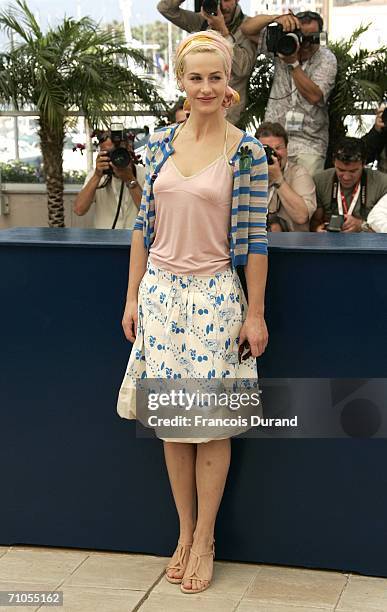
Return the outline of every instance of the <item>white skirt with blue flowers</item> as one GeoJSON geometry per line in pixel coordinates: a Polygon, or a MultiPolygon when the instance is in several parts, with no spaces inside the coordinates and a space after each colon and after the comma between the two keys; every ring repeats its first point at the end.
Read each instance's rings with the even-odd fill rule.
{"type": "MultiPolygon", "coordinates": [[[[238,355],[238,343],[240,330],[247,313],[247,303],[237,272],[231,268],[210,276],[180,275],[154,266],[148,257],[147,270],[139,285],[138,300],[138,323],[136,340],[132,348],[126,372],[118,396],[117,411],[120,416],[127,419],[136,419],[136,380],[147,378],[185,379],[190,378],[218,379],[225,378],[240,378],[257,379],[256,359],[251,357],[239,364],[238,355]]],[[[197,443],[208,442],[210,438],[161,438],[168,441],[197,443]]]]}

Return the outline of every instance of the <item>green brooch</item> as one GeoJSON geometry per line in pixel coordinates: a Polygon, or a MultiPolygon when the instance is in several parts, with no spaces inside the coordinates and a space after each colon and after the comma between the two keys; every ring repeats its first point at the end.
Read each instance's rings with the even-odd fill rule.
{"type": "Polygon", "coordinates": [[[240,170],[248,170],[251,168],[252,162],[252,151],[247,145],[242,147],[241,146],[240,155],[240,170]]]}

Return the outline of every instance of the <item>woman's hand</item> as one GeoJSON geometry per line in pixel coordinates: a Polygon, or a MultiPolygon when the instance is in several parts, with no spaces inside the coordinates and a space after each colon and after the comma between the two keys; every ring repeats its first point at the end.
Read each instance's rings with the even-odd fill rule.
{"type": "Polygon", "coordinates": [[[247,315],[246,319],[242,326],[239,336],[239,347],[246,341],[248,342],[252,357],[258,357],[263,354],[268,343],[268,333],[264,317],[261,315],[247,315]]]}
{"type": "Polygon", "coordinates": [[[137,335],[138,313],[138,303],[136,299],[132,301],[127,301],[122,321],[122,325],[124,332],[125,336],[130,342],[134,343],[137,335]]]}

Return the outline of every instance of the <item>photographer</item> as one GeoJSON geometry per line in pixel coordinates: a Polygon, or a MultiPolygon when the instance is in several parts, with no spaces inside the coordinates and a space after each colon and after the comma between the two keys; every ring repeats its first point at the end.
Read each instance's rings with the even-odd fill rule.
{"type": "Polygon", "coordinates": [[[256,16],[243,22],[242,30],[258,44],[259,51],[267,55],[274,53],[274,77],[264,121],[279,122],[286,130],[289,137],[289,157],[309,170],[311,174],[323,169],[328,145],[328,128],[329,124],[327,102],[334,85],[337,71],[337,62],[335,56],[329,49],[320,46],[320,36],[323,29],[323,20],[319,14],[311,11],[296,14],[256,16]],[[270,45],[270,38],[274,39],[270,45]]]}
{"type": "Polygon", "coordinates": [[[269,189],[268,220],[268,231],[309,231],[309,221],[316,209],[316,203],[315,186],[312,178],[306,169],[289,161],[287,152],[288,138],[287,134],[283,127],[278,123],[265,122],[257,129],[256,136],[264,146],[268,160],[269,189]]]}
{"type": "Polygon", "coordinates": [[[363,138],[366,144],[368,153],[367,160],[367,164],[377,160],[378,164],[378,170],[387,173],[387,106],[381,105],[378,109],[376,114],[375,123],[373,127],[363,138]]]}
{"type": "Polygon", "coordinates": [[[240,103],[234,105],[227,111],[227,120],[234,124],[238,122],[239,118],[245,107],[248,83],[257,55],[257,45],[243,34],[240,26],[246,18],[238,4],[239,0],[203,0],[203,6],[199,14],[192,11],[181,9],[180,6],[184,0],[160,0],[157,6],[160,13],[175,25],[188,32],[194,32],[209,29],[216,30],[233,45],[233,59],[231,77],[229,85],[240,94],[240,103]],[[205,8],[213,14],[205,12],[205,8]]]}
{"type": "Polygon", "coordinates": [[[317,209],[311,220],[311,231],[336,231],[351,232],[370,231],[367,221],[369,213],[374,207],[387,193],[387,176],[380,172],[365,167],[367,154],[364,141],[357,138],[346,137],[336,144],[333,157],[334,167],[315,175],[314,180],[316,185],[317,209]]]}
{"type": "Polygon", "coordinates": [[[117,148],[113,142],[111,132],[100,132],[96,133],[99,143],[99,153],[97,157],[95,170],[91,171],[86,178],[83,189],[78,193],[74,203],[74,211],[77,215],[81,216],[87,213],[93,203],[95,204],[94,227],[98,229],[132,229],[140,206],[145,175],[145,169],[140,165],[136,165],[133,160],[133,150],[131,142],[128,138],[118,144],[127,150],[130,155],[130,161],[126,167],[117,167],[110,160],[109,154],[117,148]]]}

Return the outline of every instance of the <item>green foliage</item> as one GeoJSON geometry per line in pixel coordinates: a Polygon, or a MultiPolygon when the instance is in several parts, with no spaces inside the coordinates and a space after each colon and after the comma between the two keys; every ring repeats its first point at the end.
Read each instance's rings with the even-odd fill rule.
{"type": "Polygon", "coordinates": [[[12,163],[0,163],[1,183],[37,183],[42,182],[40,175],[36,166],[28,165],[16,161],[12,163]]]}
{"type": "Polygon", "coordinates": [[[328,103],[330,126],[330,134],[327,160],[331,160],[331,155],[335,142],[346,134],[347,130],[344,124],[347,115],[354,115],[359,127],[363,126],[361,114],[370,109],[374,110],[384,97],[387,90],[387,47],[382,47],[374,51],[370,51],[361,47],[357,50],[353,50],[363,33],[368,30],[369,24],[356,29],[348,40],[342,39],[330,44],[330,48],[337,58],[338,70],[335,85],[328,103]]]}
{"type": "Polygon", "coordinates": [[[15,6],[0,13],[0,28],[14,35],[17,42],[8,52],[0,54],[0,102],[14,104],[17,109],[32,105],[40,112],[52,129],[60,128],[66,120],[66,111],[76,108],[85,112],[93,125],[100,119],[103,111],[108,111],[119,106],[129,110],[137,103],[144,104],[156,112],[158,106],[163,104],[152,81],[136,74],[129,66],[133,61],[145,70],[146,60],[140,51],[126,47],[123,33],[119,31],[111,32],[102,29],[88,17],[78,20],[66,17],[59,25],[43,33],[24,0],[16,0],[15,6]]]}
{"type": "MultiPolygon", "coordinates": [[[[44,177],[42,171],[34,165],[26,164],[17,161],[10,163],[0,163],[0,167],[1,183],[44,183],[44,177]]],[[[72,170],[64,172],[64,183],[69,184],[84,184],[87,172],[72,170]]]]}
{"type": "Polygon", "coordinates": [[[243,129],[249,128],[252,133],[254,133],[259,124],[263,121],[266,108],[268,101],[274,73],[274,64],[271,58],[260,55],[257,60],[254,70],[250,79],[247,95],[247,101],[246,108],[240,119],[238,126],[243,129]]]}
{"type": "Polygon", "coordinates": [[[0,28],[9,34],[11,41],[9,50],[0,54],[0,103],[19,109],[35,109],[39,114],[39,134],[47,186],[49,226],[64,227],[63,188],[63,164],[62,160],[65,131],[69,126],[68,111],[83,111],[91,127],[95,128],[101,123],[107,126],[110,122],[109,118],[117,108],[131,109],[148,108],[156,115],[166,105],[158,93],[155,83],[145,76],[148,61],[138,50],[127,47],[123,33],[119,31],[109,32],[87,17],[77,20],[65,17],[61,23],[44,31],[39,26],[25,0],[15,0],[15,4],[0,13],[0,28]],[[133,64],[142,69],[143,74],[139,74],[132,69],[133,64]]]}
{"type": "Polygon", "coordinates": [[[83,185],[87,175],[88,174],[84,171],[73,170],[69,171],[65,171],[64,174],[64,183],[69,184],[79,184],[83,185]]]}

